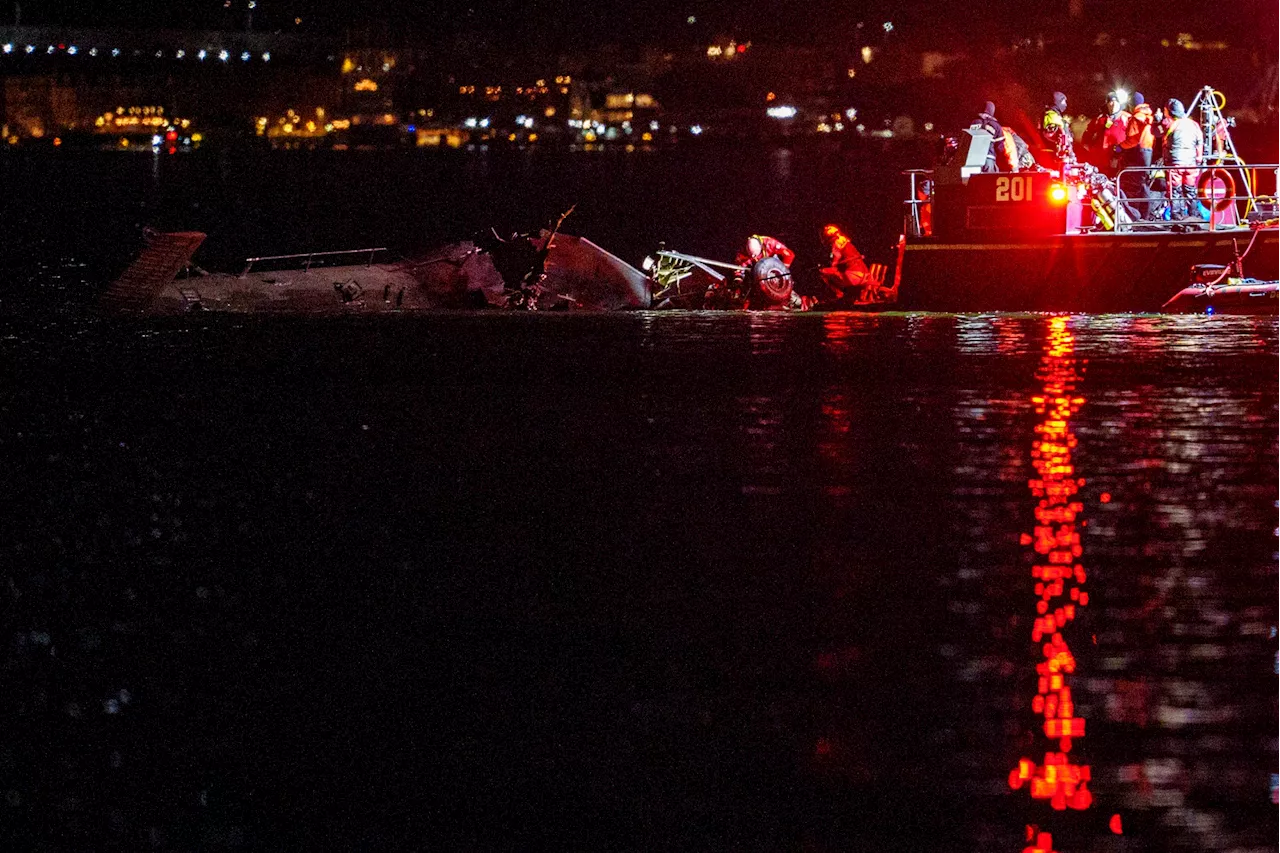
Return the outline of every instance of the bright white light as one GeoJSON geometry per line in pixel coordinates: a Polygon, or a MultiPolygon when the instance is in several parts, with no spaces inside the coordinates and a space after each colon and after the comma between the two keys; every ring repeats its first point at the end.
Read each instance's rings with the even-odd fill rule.
{"type": "Polygon", "coordinates": [[[478,124],[478,120],[475,118],[467,118],[464,123],[467,128],[476,128],[478,124]]]}
{"type": "Polygon", "coordinates": [[[12,52],[13,48],[13,43],[5,43],[2,48],[3,49],[3,53],[8,54],[12,52]]]}
{"type": "Polygon", "coordinates": [[[768,116],[777,119],[792,119],[797,113],[795,106],[785,105],[780,105],[767,108],[766,112],[768,116]]]}
{"type": "Polygon", "coordinates": [[[687,23],[690,24],[695,24],[696,22],[696,16],[689,15],[687,19],[687,23]]]}
{"type": "Polygon", "coordinates": [[[522,114],[517,116],[515,120],[518,125],[523,125],[527,117],[522,114]]]}
{"type": "Polygon", "coordinates": [[[159,147],[163,140],[162,136],[158,135],[153,135],[151,141],[152,147],[159,147]]]}
{"type": "Polygon", "coordinates": [[[271,58],[270,52],[263,52],[262,57],[263,61],[269,62],[271,58]]]}
{"type": "Polygon", "coordinates": [[[248,51],[244,51],[240,56],[240,60],[247,62],[250,58],[250,54],[248,51]]]}
{"type": "Polygon", "coordinates": [[[694,125],[690,127],[690,133],[693,135],[699,135],[703,132],[703,128],[699,125],[694,125]]]}
{"type": "Polygon", "coordinates": [[[845,110],[845,116],[850,120],[856,119],[857,114],[857,108],[849,108],[845,110]]]}
{"type": "Polygon", "coordinates": [[[882,24],[883,30],[887,33],[893,31],[894,27],[893,23],[891,21],[887,21],[882,24]]]}
{"type": "Polygon", "coordinates": [[[523,126],[527,129],[532,129],[534,125],[534,120],[531,118],[526,118],[524,122],[523,121],[523,126]]]}
{"type": "Polygon", "coordinates": [[[117,48],[113,48],[111,51],[111,55],[114,57],[118,57],[120,54],[120,50],[117,48]]]}
{"type": "Polygon", "coordinates": [[[1118,101],[1122,105],[1127,103],[1129,99],[1129,93],[1123,88],[1115,90],[1118,101]]]}
{"type": "Polygon", "coordinates": [[[835,131],[839,132],[843,131],[845,126],[842,122],[835,122],[834,127],[835,131]]]}
{"type": "Polygon", "coordinates": [[[224,62],[228,60],[229,56],[229,52],[225,49],[221,49],[218,54],[218,59],[224,62]]]}
{"type": "Polygon", "coordinates": [[[76,55],[78,52],[78,47],[74,45],[68,47],[67,51],[69,55],[76,55]]]}
{"type": "Polygon", "coordinates": [[[927,122],[923,125],[925,132],[931,132],[934,128],[934,124],[931,122],[927,122]]]}
{"type": "Polygon", "coordinates": [[[657,120],[652,120],[649,124],[649,129],[652,131],[658,131],[660,128],[660,124],[657,120]]]}
{"type": "Polygon", "coordinates": [[[175,52],[175,57],[178,59],[183,59],[185,56],[185,50],[180,49],[175,52]]]}
{"type": "Polygon", "coordinates": [[[33,45],[25,45],[25,53],[30,54],[34,52],[35,48],[33,45]]]}
{"type": "Polygon", "coordinates": [[[98,49],[95,47],[90,49],[89,53],[91,57],[96,57],[98,54],[98,49]]]}
{"type": "Polygon", "coordinates": [[[247,3],[247,8],[251,10],[255,9],[257,4],[255,0],[249,0],[248,5],[247,3]]]}
{"type": "Polygon", "coordinates": [[[479,125],[482,128],[488,128],[490,125],[490,119],[486,117],[480,120],[479,125]]]}
{"type": "Polygon", "coordinates": [[[207,54],[207,50],[202,49],[197,52],[197,58],[202,61],[206,58],[207,54]]]}
{"type": "Polygon", "coordinates": [[[156,59],[157,58],[162,58],[163,54],[161,50],[157,50],[155,54],[156,59]]]}
{"type": "Polygon", "coordinates": [[[54,53],[56,49],[56,47],[52,45],[49,45],[47,49],[47,53],[50,54],[54,53]]]}

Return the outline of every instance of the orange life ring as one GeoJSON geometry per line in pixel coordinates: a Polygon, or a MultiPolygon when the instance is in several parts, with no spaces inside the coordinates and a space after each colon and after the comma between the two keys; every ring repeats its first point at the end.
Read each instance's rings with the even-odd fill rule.
{"type": "Polygon", "coordinates": [[[1229,172],[1220,168],[1211,168],[1202,172],[1197,182],[1196,189],[1197,195],[1205,207],[1217,212],[1222,212],[1234,204],[1236,192],[1236,185],[1229,172]],[[1215,180],[1221,180],[1227,192],[1222,196],[1218,196],[1213,185],[1215,180]]]}

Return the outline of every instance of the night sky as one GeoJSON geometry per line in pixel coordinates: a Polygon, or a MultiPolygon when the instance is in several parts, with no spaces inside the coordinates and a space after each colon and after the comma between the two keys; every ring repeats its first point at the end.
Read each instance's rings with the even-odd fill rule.
{"type": "MultiPolygon", "coordinates": [[[[961,32],[977,40],[1074,25],[1068,16],[1069,0],[1029,4],[1022,0],[985,0],[980,4],[918,0],[749,0],[590,0],[369,0],[357,4],[344,0],[256,0],[253,29],[340,34],[354,30],[425,41],[467,32],[485,32],[508,38],[560,42],[580,47],[592,44],[655,44],[701,41],[721,33],[758,41],[842,42],[877,31],[884,21],[893,21],[899,35],[961,32]]],[[[1189,30],[1202,38],[1211,34],[1276,49],[1277,3],[1273,0],[1240,0],[1226,5],[1186,0],[1083,0],[1084,16],[1075,26],[1134,34],[1189,30]]],[[[1,0],[2,20],[10,24],[19,10],[23,24],[238,29],[245,27],[248,0],[135,0],[129,3],[75,0],[1,0]]]]}

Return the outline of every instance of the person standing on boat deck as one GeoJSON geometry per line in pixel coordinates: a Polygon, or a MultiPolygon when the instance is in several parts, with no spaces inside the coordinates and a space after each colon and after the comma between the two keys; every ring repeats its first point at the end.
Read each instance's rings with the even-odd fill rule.
{"type": "Polygon", "coordinates": [[[1070,120],[1066,113],[1067,107],[1067,100],[1064,93],[1055,91],[1052,96],[1052,104],[1046,107],[1041,122],[1041,136],[1048,145],[1053,167],[1060,172],[1064,165],[1075,161],[1075,154],[1073,148],[1074,141],[1070,127],[1070,120]]]}
{"type": "Polygon", "coordinates": [[[841,300],[849,290],[858,290],[858,301],[868,302],[875,294],[869,291],[875,286],[869,280],[869,270],[862,255],[847,236],[835,225],[826,225],[823,231],[823,241],[830,250],[829,265],[819,270],[825,287],[820,301],[829,302],[841,300]]]}
{"type": "Polygon", "coordinates": [[[1171,217],[1175,219],[1191,217],[1196,211],[1196,184],[1199,174],[1197,168],[1202,161],[1204,142],[1203,133],[1198,123],[1187,117],[1186,110],[1180,99],[1171,99],[1167,105],[1169,121],[1165,136],[1164,153],[1168,190],[1171,202],[1171,217]]]}
{"type": "MultiPolygon", "coordinates": [[[[1143,94],[1139,92],[1132,96],[1133,108],[1127,129],[1125,141],[1121,144],[1124,167],[1151,168],[1155,138],[1154,123],[1155,119],[1151,106],[1145,102],[1143,94]]],[[[1153,173],[1149,172],[1126,173],[1121,182],[1121,188],[1135,214],[1135,219],[1151,219],[1150,187],[1153,173]]]]}
{"type": "Polygon", "coordinates": [[[1011,138],[994,116],[995,106],[993,102],[987,100],[975,120],[970,124],[970,129],[986,132],[993,138],[982,172],[1015,171],[1018,161],[1016,149],[1011,138]]]}
{"type": "Polygon", "coordinates": [[[1082,144],[1088,161],[1109,177],[1115,177],[1118,171],[1121,147],[1127,136],[1127,127],[1131,116],[1124,108],[1119,93],[1113,91],[1108,93],[1105,105],[1105,112],[1094,118],[1086,129],[1082,139],[1082,144]]]}

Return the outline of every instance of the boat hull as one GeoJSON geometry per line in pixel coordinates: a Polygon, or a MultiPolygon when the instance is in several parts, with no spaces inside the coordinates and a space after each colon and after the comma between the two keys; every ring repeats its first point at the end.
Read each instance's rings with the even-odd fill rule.
{"type": "Polygon", "coordinates": [[[1197,264],[1231,264],[1237,251],[1249,251],[1243,265],[1246,273],[1256,279],[1276,279],[1280,230],[1273,227],[1254,231],[1239,229],[1217,231],[1063,235],[1005,242],[962,242],[925,238],[907,244],[898,308],[909,310],[969,312],[1006,311],[1078,312],[1083,313],[1158,312],[1171,297],[1187,285],[1190,268],[1197,264]]]}
{"type": "Polygon", "coordinates": [[[1202,284],[1191,285],[1178,292],[1162,309],[1169,313],[1265,315],[1280,315],[1280,281],[1241,281],[1231,278],[1227,284],[1218,286],[1209,286],[1202,284]]]}

